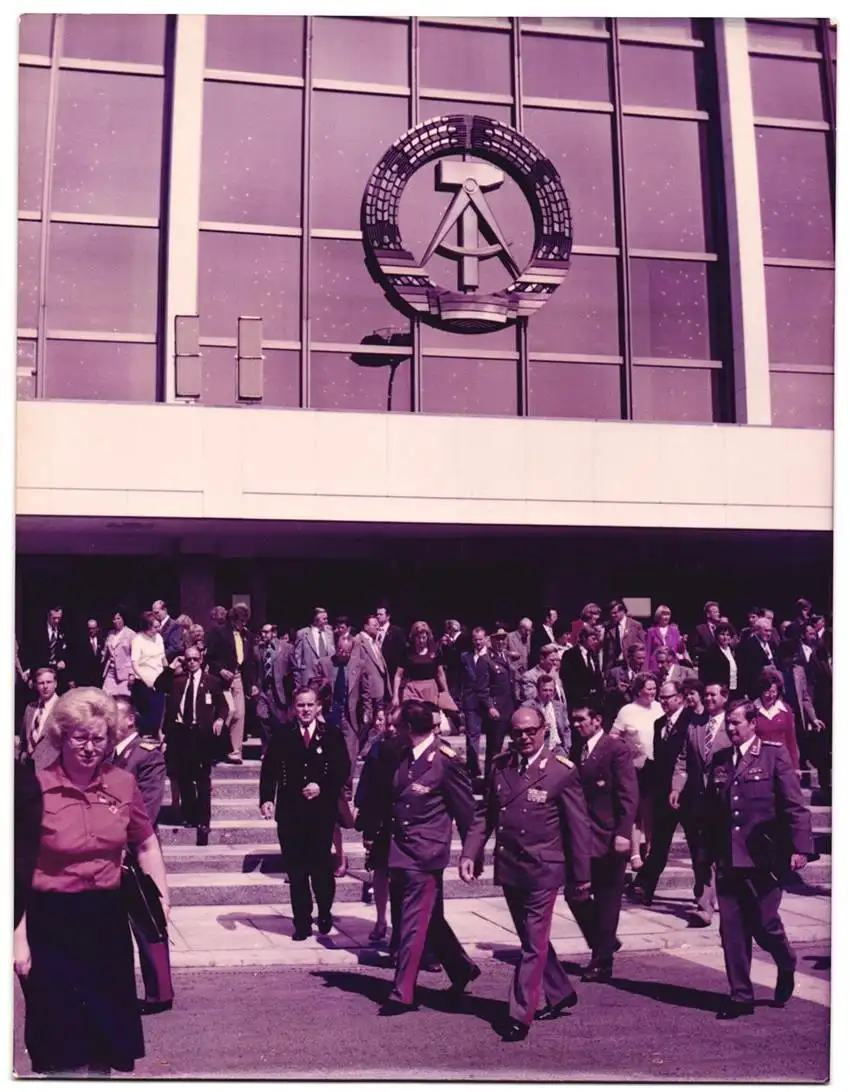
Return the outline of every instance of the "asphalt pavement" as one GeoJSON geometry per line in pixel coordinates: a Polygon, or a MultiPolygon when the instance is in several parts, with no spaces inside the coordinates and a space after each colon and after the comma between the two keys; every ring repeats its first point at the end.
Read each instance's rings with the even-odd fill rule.
{"type": "MultiPolygon", "coordinates": [[[[744,1082],[823,1082],[829,1078],[829,946],[797,944],[799,991],[784,1010],[770,1007],[775,971],[771,959],[757,952],[754,968],[758,1004],[754,1016],[726,1023],[715,1021],[715,1013],[726,994],[726,980],[717,948],[660,951],[619,955],[612,984],[577,984],[579,1005],[555,1022],[535,1024],[526,1042],[503,1044],[493,1027],[503,1016],[513,957],[506,954],[482,963],[482,975],[459,1003],[445,996],[446,979],[442,973],[420,975],[419,1012],[383,1019],[376,1014],[389,989],[392,973],[388,967],[333,966],[176,970],[177,1001],[171,1012],[144,1018],[147,1056],[137,1064],[136,1078],[396,1079],[725,1081],[744,1082]]],[[[23,1077],[30,1072],[22,1040],[23,1003],[15,985],[14,1071],[23,1077]]],[[[570,975],[579,970],[576,962],[564,961],[570,975]]]]}

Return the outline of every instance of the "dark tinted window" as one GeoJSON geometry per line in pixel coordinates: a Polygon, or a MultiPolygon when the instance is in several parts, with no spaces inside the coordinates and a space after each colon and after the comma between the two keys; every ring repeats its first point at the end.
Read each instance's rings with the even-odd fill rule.
{"type": "Polygon", "coordinates": [[[532,352],[557,352],[567,354],[595,354],[618,355],[620,351],[619,295],[616,258],[574,255],[568,272],[563,283],[529,323],[529,347],[532,352]]]}
{"type": "Polygon", "coordinates": [[[834,255],[832,206],[830,188],[830,171],[827,153],[827,133],[759,127],[756,131],[764,247],[766,256],[831,260],[834,255]]]}
{"type": "Polygon", "coordinates": [[[448,358],[435,358],[424,356],[422,362],[422,412],[441,414],[468,414],[478,416],[516,416],[518,409],[518,365],[515,361],[448,358]]]}
{"type": "Polygon", "coordinates": [[[772,372],[770,377],[772,405],[772,422],[774,426],[825,429],[832,429],[834,425],[834,385],[833,376],[829,374],[772,372]]]}
{"type": "Polygon", "coordinates": [[[156,398],[156,347],[151,344],[133,344],[48,340],[46,349],[47,361],[45,372],[45,398],[74,399],[125,402],[153,402],[156,398]]]}
{"type": "MultiPolygon", "coordinates": [[[[299,404],[300,362],[299,354],[294,351],[265,349],[263,351],[263,397],[261,405],[274,407],[297,408],[299,404]]],[[[202,395],[200,400],[203,404],[229,406],[237,403],[237,363],[235,348],[203,347],[202,352],[202,395]]]]}
{"type": "Polygon", "coordinates": [[[312,351],[310,368],[311,406],[317,409],[386,412],[390,397],[392,412],[409,412],[411,403],[410,384],[411,365],[409,357],[394,370],[388,365],[364,366],[355,362],[350,355],[312,351]]]}
{"type": "Polygon", "coordinates": [[[313,77],[318,78],[407,86],[408,82],[408,26],[403,23],[394,23],[368,19],[351,19],[318,17],[313,20],[313,77]]]}
{"type": "Polygon", "coordinates": [[[621,75],[623,104],[629,106],[644,106],[694,110],[702,107],[698,93],[697,77],[699,61],[697,52],[680,48],[623,43],[620,52],[621,75]]]}
{"type": "Polygon", "coordinates": [[[510,36],[507,32],[425,25],[420,26],[420,82],[423,87],[459,91],[478,91],[511,94],[510,62],[511,52],[510,36]]]}
{"type": "Polygon", "coordinates": [[[41,223],[21,220],[18,224],[18,304],[17,327],[35,329],[38,323],[38,287],[39,253],[41,234],[41,223]]]}
{"type": "Polygon", "coordinates": [[[303,71],[304,31],[303,18],[290,16],[229,15],[211,15],[207,17],[207,37],[205,63],[208,69],[232,70],[279,75],[301,76],[303,71]]]}
{"type": "Polygon", "coordinates": [[[384,328],[408,329],[409,324],[403,314],[392,307],[386,299],[383,290],[374,283],[366,267],[363,246],[359,241],[346,241],[314,239],[311,245],[311,294],[310,298],[311,338],[314,342],[329,342],[359,344],[364,337],[384,328]]]}
{"type": "Polygon", "coordinates": [[[47,14],[24,14],[19,17],[19,49],[20,53],[49,56],[51,52],[52,40],[52,25],[54,16],[47,14]]]}
{"type": "Polygon", "coordinates": [[[579,363],[549,362],[530,360],[529,365],[529,415],[533,417],[592,419],[621,419],[621,366],[579,363]]]}
{"type": "Polygon", "coordinates": [[[64,57],[117,62],[142,63],[160,65],[164,63],[166,15],[69,15],[65,16],[62,51],[64,57]]]}
{"type": "Polygon", "coordinates": [[[632,387],[634,419],[646,421],[701,422],[715,421],[714,396],[715,373],[706,369],[640,366],[633,369],[632,387]]]}
{"type": "Polygon", "coordinates": [[[42,200],[49,87],[49,72],[45,69],[24,67],[19,70],[19,113],[18,117],[19,133],[18,166],[18,208],[23,211],[37,211],[41,209],[42,200]]]}
{"type": "Polygon", "coordinates": [[[631,261],[632,325],[632,343],[634,355],[644,357],[699,359],[712,359],[709,318],[709,295],[710,287],[706,265],[698,262],[683,262],[647,259],[631,261]]]}
{"type": "Polygon", "coordinates": [[[830,270],[800,269],[768,266],[765,271],[769,336],[769,353],[771,362],[832,365],[834,358],[834,273],[830,270]]]}
{"type": "Polygon", "coordinates": [[[610,102],[611,98],[607,42],[535,35],[523,35],[522,42],[523,92],[528,96],[598,102],[610,102]]]}
{"type": "Polygon", "coordinates": [[[815,61],[805,61],[772,57],[751,56],[751,64],[754,114],[758,117],[768,117],[820,121],[824,120],[824,104],[820,78],[820,65],[815,61]]]}

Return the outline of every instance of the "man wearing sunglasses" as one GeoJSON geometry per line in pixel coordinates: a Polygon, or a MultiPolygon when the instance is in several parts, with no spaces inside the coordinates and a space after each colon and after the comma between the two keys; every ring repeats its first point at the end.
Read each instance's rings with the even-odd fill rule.
{"type": "Polygon", "coordinates": [[[483,809],[465,838],[459,868],[461,879],[471,883],[490,835],[496,830],[494,882],[501,885],[521,944],[521,958],[514,974],[509,996],[509,1017],[502,1036],[508,1043],[526,1039],[532,1019],[551,1020],[575,1004],[578,998],[549,940],[553,913],[559,889],[566,887],[571,899],[587,898],[590,890],[590,823],[580,780],[574,764],[562,754],[549,752],[545,745],[546,721],[536,708],[523,706],[511,716],[510,750],[494,759],[483,809]],[[541,990],[545,996],[546,1006],[537,1013],[541,990]]]}

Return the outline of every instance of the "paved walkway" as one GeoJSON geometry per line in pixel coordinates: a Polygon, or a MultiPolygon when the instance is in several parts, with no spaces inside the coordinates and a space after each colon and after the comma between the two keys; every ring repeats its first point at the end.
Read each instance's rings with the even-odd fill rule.
{"type": "MultiPolygon", "coordinates": [[[[335,927],[327,937],[315,936],[303,942],[291,941],[292,927],[289,906],[276,904],[173,907],[170,931],[173,967],[224,967],[284,965],[339,965],[380,964],[387,952],[367,940],[375,919],[374,907],[358,903],[340,903],[335,906],[335,927]]],[[[688,911],[693,904],[690,892],[669,891],[648,909],[624,901],[618,933],[624,951],[720,949],[717,922],[706,928],[690,928],[688,911]]],[[[505,901],[495,892],[492,898],[456,898],[446,901],[446,914],[459,939],[476,961],[491,958],[518,946],[505,901]]],[[[830,941],[830,897],[825,894],[793,894],[784,895],[781,914],[792,943],[830,941]]],[[[561,958],[584,956],[588,950],[567,905],[561,898],[556,905],[552,931],[553,946],[561,958]]]]}

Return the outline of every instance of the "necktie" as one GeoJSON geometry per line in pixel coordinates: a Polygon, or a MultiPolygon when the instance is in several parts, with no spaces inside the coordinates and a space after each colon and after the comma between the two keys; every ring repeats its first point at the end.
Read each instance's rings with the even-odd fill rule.
{"type": "Polygon", "coordinates": [[[237,664],[241,667],[244,660],[244,645],[242,635],[238,630],[233,630],[234,642],[237,664]]]}
{"type": "Polygon", "coordinates": [[[583,764],[589,759],[590,755],[589,744],[585,743],[582,749],[581,756],[581,763],[583,764]]]}
{"type": "Polygon", "coordinates": [[[708,721],[704,746],[703,755],[704,760],[707,764],[710,761],[712,753],[715,734],[717,729],[717,723],[715,717],[708,721]]]}
{"type": "Polygon", "coordinates": [[[190,675],[186,687],[182,704],[181,716],[182,720],[185,725],[194,725],[195,721],[195,680],[194,675],[190,675]]]}
{"type": "Polygon", "coordinates": [[[43,705],[39,704],[34,721],[32,737],[34,744],[39,741],[41,734],[41,727],[44,711],[43,705]]]}
{"type": "Polygon", "coordinates": [[[734,750],[733,761],[735,768],[738,765],[741,758],[741,751],[739,746],[735,746],[734,750]]]}
{"type": "Polygon", "coordinates": [[[275,652],[273,645],[268,645],[264,653],[264,686],[268,689],[271,685],[273,677],[273,664],[275,652]]]}
{"type": "Polygon", "coordinates": [[[93,654],[97,655],[97,640],[94,636],[91,639],[91,646],[93,654]]]}
{"type": "Polygon", "coordinates": [[[305,747],[309,748],[311,740],[309,728],[305,727],[302,731],[302,736],[304,743],[305,747]]]}
{"type": "Polygon", "coordinates": [[[383,630],[379,630],[376,640],[379,649],[381,650],[385,634],[383,630]]]}
{"type": "Polygon", "coordinates": [[[671,722],[667,720],[664,727],[663,731],[662,736],[663,741],[666,742],[669,738],[672,733],[673,729],[671,722]]]}
{"type": "Polygon", "coordinates": [[[55,628],[51,628],[49,638],[49,659],[51,663],[55,661],[56,657],[56,648],[58,637],[58,633],[55,628]]]}
{"type": "Polygon", "coordinates": [[[318,645],[319,655],[321,659],[327,656],[327,642],[324,634],[321,630],[319,633],[318,645]]]}
{"type": "Polygon", "coordinates": [[[332,695],[332,706],[330,712],[329,719],[333,724],[340,725],[346,708],[348,696],[347,668],[344,664],[338,667],[332,695]]]}

